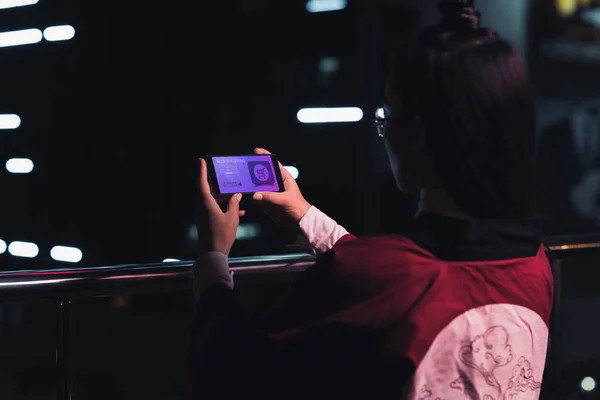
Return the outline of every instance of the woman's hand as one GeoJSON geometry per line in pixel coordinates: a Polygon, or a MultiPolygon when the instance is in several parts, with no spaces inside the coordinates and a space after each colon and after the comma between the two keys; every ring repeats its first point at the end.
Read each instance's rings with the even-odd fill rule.
{"type": "Polygon", "coordinates": [[[200,252],[203,253],[213,251],[218,251],[228,256],[235,241],[239,220],[246,212],[239,209],[242,196],[241,194],[236,194],[229,199],[226,212],[224,212],[217,201],[212,195],[208,181],[206,161],[200,158],[200,171],[199,186],[200,198],[197,206],[196,219],[196,223],[198,234],[200,252]]]}
{"type": "MultiPolygon", "coordinates": [[[[279,163],[285,191],[278,193],[256,193],[253,197],[254,202],[265,211],[268,216],[279,225],[283,227],[295,230],[299,228],[299,223],[309,210],[311,206],[304,198],[295,180],[287,170],[279,163]]],[[[272,153],[264,149],[256,148],[255,154],[267,155],[272,153]]]]}

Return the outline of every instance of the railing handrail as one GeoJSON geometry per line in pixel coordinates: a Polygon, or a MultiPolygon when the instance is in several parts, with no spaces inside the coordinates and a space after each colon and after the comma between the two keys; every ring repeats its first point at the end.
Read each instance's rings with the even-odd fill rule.
{"type": "MultiPolygon", "coordinates": [[[[66,299],[123,294],[163,292],[180,289],[184,287],[190,288],[192,261],[173,262],[138,265],[134,264],[108,267],[83,267],[42,270],[8,271],[0,272],[0,302],[4,301],[46,299],[66,299]]],[[[230,268],[238,275],[291,273],[302,271],[314,263],[316,257],[306,254],[283,255],[230,258],[230,268]]],[[[559,258],[565,258],[568,254],[591,250],[600,250],[600,236],[595,235],[579,236],[550,237],[545,242],[550,251],[559,258]]]]}
{"type": "Polygon", "coordinates": [[[566,252],[594,249],[600,249],[600,235],[596,234],[590,234],[588,235],[575,235],[553,236],[546,238],[544,242],[552,253],[564,254],[566,252]]]}
{"type": "MultiPolygon", "coordinates": [[[[136,293],[166,292],[184,287],[191,289],[190,281],[192,277],[191,269],[193,261],[174,262],[139,265],[126,265],[107,267],[89,267],[40,270],[8,271],[0,272],[0,301],[47,299],[66,299],[136,293]]],[[[304,270],[314,263],[315,257],[307,254],[284,255],[231,258],[229,262],[234,275],[269,274],[296,272],[304,270]]]]}

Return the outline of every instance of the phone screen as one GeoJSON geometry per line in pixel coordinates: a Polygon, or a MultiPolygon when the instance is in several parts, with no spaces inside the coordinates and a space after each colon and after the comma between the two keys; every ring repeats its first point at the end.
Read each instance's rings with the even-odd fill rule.
{"type": "Polygon", "coordinates": [[[216,156],[212,157],[212,162],[214,169],[214,175],[220,194],[250,193],[261,192],[278,192],[282,190],[281,176],[275,156],[267,155],[244,155],[240,156],[216,156]]]}

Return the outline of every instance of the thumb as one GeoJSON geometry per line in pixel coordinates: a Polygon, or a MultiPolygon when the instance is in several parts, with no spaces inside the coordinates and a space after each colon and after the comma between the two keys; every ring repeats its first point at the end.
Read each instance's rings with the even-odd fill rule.
{"type": "Polygon", "coordinates": [[[269,155],[272,153],[267,150],[263,148],[255,148],[254,151],[255,154],[268,155],[269,155]]]}
{"type": "Polygon", "coordinates": [[[227,214],[238,216],[239,216],[240,206],[240,202],[242,198],[242,194],[237,194],[233,196],[232,196],[228,203],[227,212],[227,214]]]}
{"type": "Polygon", "coordinates": [[[253,199],[256,203],[261,204],[267,204],[282,205],[285,201],[285,193],[273,192],[269,192],[265,193],[254,193],[253,199]]]}

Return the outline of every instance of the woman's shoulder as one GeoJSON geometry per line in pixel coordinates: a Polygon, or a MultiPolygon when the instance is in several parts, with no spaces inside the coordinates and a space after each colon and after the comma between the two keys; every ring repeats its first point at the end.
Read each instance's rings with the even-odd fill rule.
{"type": "Polygon", "coordinates": [[[433,255],[417,245],[408,238],[401,235],[380,235],[366,238],[347,238],[337,243],[332,250],[330,255],[336,270],[345,275],[369,276],[390,279],[394,277],[402,277],[406,279],[411,275],[411,280],[415,278],[425,278],[435,276],[440,267],[440,263],[433,255]]]}
{"type": "Polygon", "coordinates": [[[440,273],[441,265],[433,256],[417,246],[405,237],[398,235],[381,235],[367,238],[346,237],[339,241],[332,250],[323,256],[323,262],[314,267],[321,273],[325,275],[337,287],[337,293],[346,293],[351,298],[357,301],[364,301],[373,299],[387,293],[404,293],[407,301],[417,297],[426,290],[432,281],[436,280],[440,273]]]}
{"type": "Polygon", "coordinates": [[[362,238],[348,237],[342,239],[334,247],[334,252],[346,252],[353,255],[358,255],[380,259],[392,257],[397,260],[406,257],[412,259],[434,260],[435,258],[433,254],[418,245],[407,236],[396,234],[386,234],[362,238]]]}

